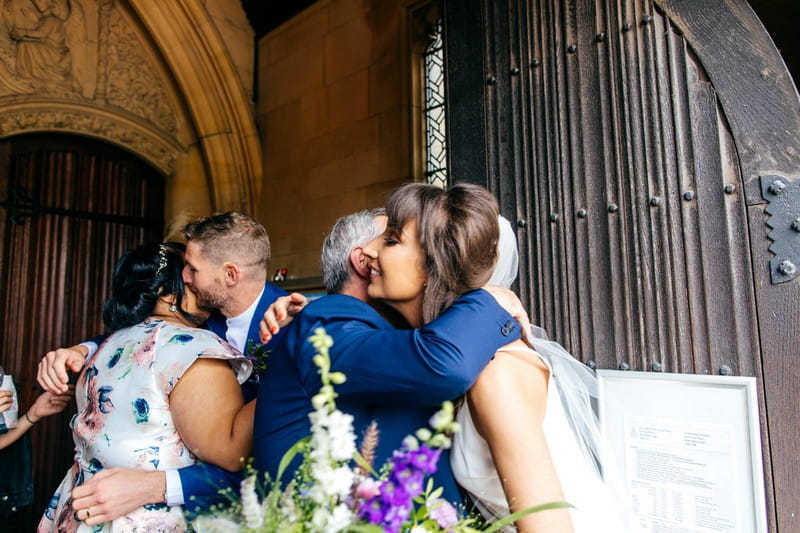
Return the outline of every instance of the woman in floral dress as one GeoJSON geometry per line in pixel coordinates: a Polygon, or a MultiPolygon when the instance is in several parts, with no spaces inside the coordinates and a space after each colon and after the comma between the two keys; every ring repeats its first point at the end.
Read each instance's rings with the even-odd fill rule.
{"type": "Polygon", "coordinates": [[[112,333],[85,365],[76,385],[77,413],[71,423],[75,444],[75,462],[57,489],[39,524],[39,532],[107,531],[178,532],[186,529],[181,506],[167,507],[165,503],[144,506],[118,519],[95,526],[88,526],[83,523],[91,514],[91,508],[81,517],[72,511],[71,489],[85,482],[100,470],[113,467],[164,470],[193,464],[198,458],[230,470],[241,469],[241,458],[250,455],[254,401],[244,406],[239,385],[252,372],[250,363],[217,335],[195,327],[207,318],[207,312],[197,307],[195,295],[182,283],[183,245],[150,243],[143,245],[119,259],[114,271],[112,297],[105,305],[103,319],[112,333]]]}

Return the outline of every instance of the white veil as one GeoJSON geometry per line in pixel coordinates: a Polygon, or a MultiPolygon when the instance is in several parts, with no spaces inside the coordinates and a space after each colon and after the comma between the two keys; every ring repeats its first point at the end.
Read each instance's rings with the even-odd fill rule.
{"type": "MultiPolygon", "coordinates": [[[[624,494],[619,474],[603,441],[598,417],[599,397],[599,383],[594,371],[569,354],[559,343],[548,339],[546,332],[538,326],[531,326],[530,332],[523,332],[526,342],[549,363],[552,370],[552,377],[557,389],[568,423],[575,435],[586,462],[593,470],[595,474],[608,489],[608,498],[613,502],[620,515],[625,514],[622,495],[624,494]]],[[[518,254],[516,237],[509,221],[500,216],[500,237],[498,241],[498,262],[489,283],[505,286],[509,288],[516,278],[518,269],[518,254]]],[[[626,520],[621,516],[619,520],[626,520]]]]}

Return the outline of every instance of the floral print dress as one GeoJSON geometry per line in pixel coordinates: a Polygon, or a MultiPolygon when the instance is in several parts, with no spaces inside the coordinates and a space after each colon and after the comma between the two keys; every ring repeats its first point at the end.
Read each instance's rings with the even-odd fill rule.
{"type": "Polygon", "coordinates": [[[167,507],[164,503],[145,506],[111,522],[90,527],[73,517],[71,489],[85,482],[100,470],[113,467],[132,468],[143,470],[162,470],[180,468],[195,463],[196,459],[186,447],[176,429],[170,412],[169,395],[182,376],[197,358],[211,358],[228,360],[241,384],[252,370],[251,363],[224,341],[209,331],[175,325],[161,320],[149,319],[142,323],[114,332],[87,362],[76,386],[77,413],[71,421],[75,446],[75,461],[57,489],[39,524],[38,532],[176,532],[186,530],[181,506],[167,507]]]}

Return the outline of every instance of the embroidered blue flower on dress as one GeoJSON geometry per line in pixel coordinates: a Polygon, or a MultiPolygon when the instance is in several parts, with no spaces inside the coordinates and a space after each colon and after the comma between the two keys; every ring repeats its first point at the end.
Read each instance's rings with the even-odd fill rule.
{"type": "Polygon", "coordinates": [[[47,508],[46,508],[44,513],[47,518],[54,521],[55,512],[60,499],[61,494],[60,491],[56,491],[48,504],[47,508]]]}
{"type": "Polygon", "coordinates": [[[117,364],[121,357],[123,352],[123,348],[118,348],[114,353],[110,359],[107,365],[109,369],[112,368],[117,364]]]}
{"type": "Polygon", "coordinates": [[[186,334],[176,334],[167,342],[174,343],[179,343],[184,344],[192,340],[194,338],[190,335],[186,334]]]}
{"type": "Polygon", "coordinates": [[[92,458],[89,462],[87,469],[89,472],[94,473],[98,472],[104,469],[105,468],[103,464],[96,458],[92,458]]]}
{"type": "Polygon", "coordinates": [[[114,389],[110,386],[103,386],[98,389],[98,407],[100,411],[105,414],[109,414],[113,408],[113,403],[109,397],[110,392],[114,389]]]}
{"type": "Polygon", "coordinates": [[[136,423],[139,424],[148,422],[149,416],[149,405],[147,401],[143,398],[137,398],[133,403],[135,411],[136,419],[136,423]]]}

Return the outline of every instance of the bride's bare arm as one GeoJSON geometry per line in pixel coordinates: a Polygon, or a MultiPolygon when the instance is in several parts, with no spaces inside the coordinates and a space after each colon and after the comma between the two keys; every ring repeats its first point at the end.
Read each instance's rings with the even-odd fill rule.
{"type": "MultiPolygon", "coordinates": [[[[473,420],[479,432],[488,443],[512,512],[551,502],[564,501],[564,496],[543,431],[542,424],[546,408],[548,369],[538,358],[532,358],[530,353],[515,353],[515,349],[526,345],[520,340],[501,349],[493,361],[484,369],[467,395],[468,403],[473,420]]],[[[519,531],[526,533],[565,533],[574,531],[567,509],[556,509],[531,514],[516,522],[519,531]]]]}
{"type": "Polygon", "coordinates": [[[170,409],[178,432],[188,448],[199,458],[228,470],[237,471],[243,467],[242,459],[250,455],[252,445],[253,423],[255,399],[244,406],[241,390],[228,362],[216,359],[199,359],[185,372],[170,395],[170,409]]]}

